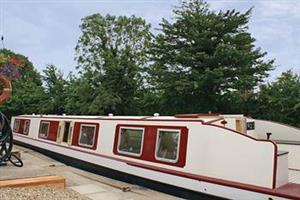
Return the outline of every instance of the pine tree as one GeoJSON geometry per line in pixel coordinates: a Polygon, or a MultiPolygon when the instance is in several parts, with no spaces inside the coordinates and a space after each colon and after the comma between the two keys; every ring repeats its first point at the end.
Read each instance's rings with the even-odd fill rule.
{"type": "Polygon", "coordinates": [[[160,110],[163,114],[206,112],[211,111],[222,112],[227,104],[228,94],[237,95],[238,102],[229,102],[232,103],[238,103],[241,110],[247,112],[245,106],[249,100],[254,90],[268,75],[269,70],[273,69],[273,60],[265,61],[264,56],[267,54],[254,46],[255,40],[248,31],[248,24],[251,13],[251,9],[243,13],[233,10],[215,12],[210,10],[208,4],[200,0],[185,1],[173,11],[175,16],[173,21],[168,21],[164,19],[161,24],[160,33],[155,37],[156,41],[151,51],[153,56],[154,63],[149,72],[151,76],[150,85],[156,88],[156,94],[161,100],[160,110]]]}

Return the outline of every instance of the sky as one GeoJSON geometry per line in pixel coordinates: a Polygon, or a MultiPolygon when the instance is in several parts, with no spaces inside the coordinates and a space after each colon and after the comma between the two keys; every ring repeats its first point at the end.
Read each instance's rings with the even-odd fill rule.
{"type": "MultiPolygon", "coordinates": [[[[72,71],[76,73],[75,51],[74,49],[81,34],[79,26],[83,17],[97,13],[104,15],[108,14],[115,15],[135,15],[143,18],[152,25],[152,29],[158,28],[162,18],[172,21],[173,15],[172,10],[175,6],[180,4],[180,0],[0,0],[0,34],[3,34],[5,38],[5,47],[28,57],[40,72],[45,68],[47,64],[54,64],[66,75],[72,71]]],[[[268,53],[265,59],[275,59],[276,70],[272,71],[269,80],[273,80],[284,71],[291,69],[300,74],[300,0],[207,0],[211,9],[215,11],[233,9],[243,12],[254,6],[249,25],[249,31],[256,40],[256,47],[260,47],[264,51],[268,53]]]]}

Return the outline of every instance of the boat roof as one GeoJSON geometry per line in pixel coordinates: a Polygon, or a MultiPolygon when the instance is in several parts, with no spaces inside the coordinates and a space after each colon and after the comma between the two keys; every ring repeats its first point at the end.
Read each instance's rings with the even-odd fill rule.
{"type": "Polygon", "coordinates": [[[100,116],[80,115],[55,115],[35,114],[29,115],[25,114],[27,115],[20,115],[16,117],[36,118],[42,117],[43,118],[61,118],[76,119],[80,118],[81,119],[99,119],[99,120],[103,119],[120,120],[128,120],[126,119],[135,120],[148,120],[146,119],[153,120],[159,120],[157,121],[163,120],[167,120],[184,121],[188,120],[189,121],[198,121],[200,120],[204,122],[208,122],[220,119],[223,119],[224,117],[223,115],[219,115],[214,114],[212,115],[204,114],[206,115],[194,114],[187,115],[187,114],[182,115],[168,116],[158,116],[160,115],[156,114],[153,116],[111,116],[113,115],[105,116],[100,116]]]}

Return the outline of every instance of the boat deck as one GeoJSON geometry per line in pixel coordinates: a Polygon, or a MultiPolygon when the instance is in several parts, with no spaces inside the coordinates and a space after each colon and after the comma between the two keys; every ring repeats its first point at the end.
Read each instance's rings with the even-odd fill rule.
{"type": "Polygon", "coordinates": [[[293,183],[300,184],[300,171],[298,170],[289,170],[289,182],[293,183]]]}
{"type": "Polygon", "coordinates": [[[280,195],[285,195],[283,196],[288,197],[292,199],[300,199],[300,171],[296,170],[289,170],[288,175],[289,173],[289,183],[278,188],[274,190],[274,192],[280,195]]]}

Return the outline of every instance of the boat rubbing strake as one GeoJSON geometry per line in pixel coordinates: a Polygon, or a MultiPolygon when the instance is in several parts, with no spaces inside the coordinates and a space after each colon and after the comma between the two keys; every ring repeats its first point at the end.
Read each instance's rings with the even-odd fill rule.
{"type": "MultiPolygon", "coordinates": [[[[172,117],[155,115],[154,117],[90,116],[24,115],[13,117],[11,121],[16,142],[68,160],[74,164],[81,163],[122,174],[143,179],[154,183],[169,185],[182,189],[215,196],[232,199],[300,199],[300,184],[290,183],[288,179],[288,152],[281,148],[271,137],[277,137],[275,131],[267,140],[268,127],[259,121],[239,115],[201,114],[193,114],[191,115],[176,115],[172,117]]],[[[299,131],[293,135],[300,135],[299,131]]]]}

